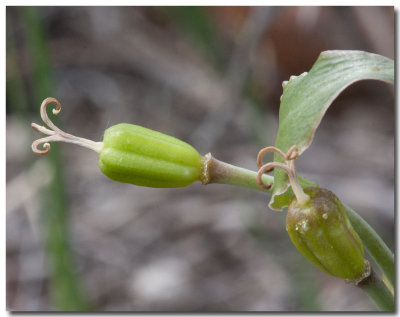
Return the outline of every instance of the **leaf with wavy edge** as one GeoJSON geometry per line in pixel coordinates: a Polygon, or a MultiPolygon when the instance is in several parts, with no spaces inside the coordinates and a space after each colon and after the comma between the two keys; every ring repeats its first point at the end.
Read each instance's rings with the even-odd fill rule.
{"type": "MultiPolygon", "coordinates": [[[[394,83],[394,61],[382,56],[361,51],[326,51],[321,53],[309,73],[304,73],[297,77],[292,76],[288,82],[284,82],[279,115],[279,126],[275,146],[285,152],[293,145],[297,145],[301,155],[310,145],[313,139],[315,132],[328,108],[337,96],[349,85],[359,80],[374,79],[394,83]]],[[[274,185],[269,205],[271,209],[280,210],[284,207],[288,206],[293,195],[286,173],[277,168],[274,173],[274,185]]],[[[301,184],[304,188],[313,184],[313,183],[302,178],[299,178],[301,184]]],[[[274,161],[283,162],[282,158],[275,154],[274,161]]]]}

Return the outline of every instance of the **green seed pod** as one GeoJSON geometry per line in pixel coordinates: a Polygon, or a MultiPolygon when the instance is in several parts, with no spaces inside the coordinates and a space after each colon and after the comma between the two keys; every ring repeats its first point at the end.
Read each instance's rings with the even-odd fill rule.
{"type": "Polygon", "coordinates": [[[46,107],[53,102],[56,106],[52,113],[56,115],[61,111],[61,105],[55,98],[49,97],[43,101],[40,110],[41,117],[50,129],[32,122],[33,129],[49,136],[37,140],[32,143],[32,151],[43,156],[50,151],[50,142],[60,141],[77,144],[95,151],[99,154],[98,163],[99,168],[105,175],[118,182],[129,183],[136,185],[161,188],[184,187],[200,179],[202,157],[192,146],[176,138],[139,126],[125,123],[112,126],[105,131],[103,142],[96,142],[66,133],[54,125],[47,115],[46,107]],[[44,149],[39,149],[39,145],[43,145],[44,149]]]}
{"type": "Polygon", "coordinates": [[[105,131],[103,141],[103,147],[99,153],[98,164],[101,171],[110,178],[116,181],[126,183],[130,183],[135,185],[153,187],[184,187],[200,179],[200,174],[201,156],[192,146],[176,138],[136,125],[122,123],[112,126],[105,131]]]}
{"type": "Polygon", "coordinates": [[[334,276],[347,279],[356,279],[363,275],[364,261],[364,253],[361,241],[357,234],[352,227],[348,219],[343,205],[334,193],[328,190],[317,188],[308,188],[303,191],[311,198],[305,204],[299,204],[295,196],[288,209],[286,220],[286,228],[292,241],[297,248],[307,259],[321,270],[334,276]]]}

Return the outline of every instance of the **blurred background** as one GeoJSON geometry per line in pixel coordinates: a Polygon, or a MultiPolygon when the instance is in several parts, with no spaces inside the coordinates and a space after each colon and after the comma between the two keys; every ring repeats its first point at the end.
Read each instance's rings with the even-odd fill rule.
{"type": "MultiPolygon", "coordinates": [[[[100,142],[105,128],[121,122],[135,123],[174,136],[192,144],[202,155],[210,152],[218,159],[256,171],[256,155],[261,148],[273,144],[276,135],[282,81],[310,69],[321,51],[331,49],[363,50],[394,58],[394,7],[58,7],[6,7],[7,56],[6,94],[7,284],[7,309],[21,311],[53,310],[142,311],[358,311],[375,309],[363,292],[317,270],[302,257],[291,243],[285,229],[285,213],[267,209],[269,196],[259,192],[216,184],[204,186],[198,183],[179,189],[151,189],[113,182],[97,169],[97,153],[68,144],[53,145],[49,155],[42,157],[33,154],[30,147],[33,140],[42,136],[30,129],[30,122],[42,124],[38,108],[44,98],[51,96],[59,99],[64,109],[54,121],[64,131],[100,142]]],[[[298,161],[298,170],[301,175],[332,191],[364,217],[393,249],[394,237],[394,88],[382,82],[364,81],[353,85],[340,95],[328,111],[309,150],[298,161]]]]}

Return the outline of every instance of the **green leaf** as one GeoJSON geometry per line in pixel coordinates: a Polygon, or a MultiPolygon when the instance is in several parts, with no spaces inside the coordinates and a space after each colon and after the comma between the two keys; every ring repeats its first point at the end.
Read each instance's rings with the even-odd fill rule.
{"type": "MultiPolygon", "coordinates": [[[[288,82],[284,82],[279,115],[279,127],[275,146],[285,152],[293,145],[297,146],[301,155],[310,145],[313,139],[315,132],[328,108],[334,100],[346,87],[359,80],[372,79],[394,83],[394,61],[382,56],[361,51],[326,51],[321,53],[318,59],[311,69],[309,73],[304,73],[299,76],[292,76],[288,82]]],[[[276,169],[274,175],[274,185],[270,203],[270,208],[279,210],[288,205],[293,194],[289,188],[288,177],[284,171],[276,169]]],[[[283,162],[282,158],[275,154],[274,161],[283,162]]]]}

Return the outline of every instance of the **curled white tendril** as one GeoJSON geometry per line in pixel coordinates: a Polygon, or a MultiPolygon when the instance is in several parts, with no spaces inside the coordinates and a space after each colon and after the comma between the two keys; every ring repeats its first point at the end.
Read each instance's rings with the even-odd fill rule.
{"type": "Polygon", "coordinates": [[[267,147],[263,149],[258,153],[257,160],[257,164],[259,168],[257,175],[257,182],[259,186],[267,190],[271,189],[272,185],[265,185],[262,180],[262,174],[271,172],[275,168],[280,168],[284,170],[287,174],[294,193],[299,203],[302,204],[309,200],[309,196],[305,194],[297,178],[296,174],[295,161],[299,156],[299,152],[296,145],[291,146],[285,155],[280,149],[273,146],[267,147]],[[270,162],[263,165],[262,160],[264,155],[269,152],[274,152],[281,156],[284,159],[285,163],[275,162],[270,162]]]}
{"type": "Polygon", "coordinates": [[[40,109],[40,114],[43,121],[50,129],[32,122],[31,126],[34,130],[48,135],[49,136],[36,140],[32,144],[32,151],[37,154],[41,155],[45,155],[49,152],[51,147],[49,142],[64,142],[76,144],[90,149],[99,152],[101,151],[103,144],[102,142],[96,142],[87,139],[74,136],[63,131],[54,125],[52,121],[48,117],[46,109],[47,105],[53,102],[56,106],[52,111],[54,115],[58,115],[61,110],[61,106],[60,102],[56,99],[52,97],[47,97],[42,103],[40,109]],[[39,149],[38,146],[43,144],[44,150],[39,149]]]}

